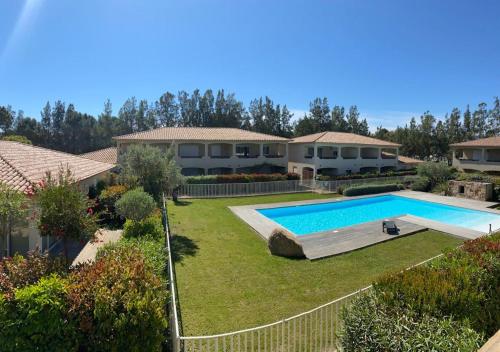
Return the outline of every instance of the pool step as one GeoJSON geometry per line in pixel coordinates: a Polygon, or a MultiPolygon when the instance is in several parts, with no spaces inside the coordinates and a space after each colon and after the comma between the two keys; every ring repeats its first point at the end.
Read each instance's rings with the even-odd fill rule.
{"type": "Polygon", "coordinates": [[[484,235],[487,234],[476,230],[468,229],[463,227],[452,225],[447,224],[412,215],[406,215],[399,218],[401,220],[422,226],[435,230],[443,232],[465,239],[475,239],[484,235]]]}

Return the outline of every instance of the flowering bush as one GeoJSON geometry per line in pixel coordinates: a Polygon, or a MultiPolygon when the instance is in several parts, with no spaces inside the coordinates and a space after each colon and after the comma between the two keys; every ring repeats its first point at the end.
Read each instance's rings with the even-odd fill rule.
{"type": "Polygon", "coordinates": [[[86,196],[79,190],[77,182],[73,177],[70,170],[60,169],[56,179],[49,172],[41,184],[37,194],[37,202],[40,209],[39,224],[39,228],[41,236],[50,236],[63,240],[65,256],[67,257],[67,244],[68,240],[73,240],[84,241],[92,239],[97,228],[96,222],[96,218],[92,211],[92,204],[86,196]]]}

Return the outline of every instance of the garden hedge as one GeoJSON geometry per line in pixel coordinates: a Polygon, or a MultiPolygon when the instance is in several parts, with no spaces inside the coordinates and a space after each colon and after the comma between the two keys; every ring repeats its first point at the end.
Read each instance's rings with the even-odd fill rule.
{"type": "Polygon", "coordinates": [[[186,177],[186,184],[213,184],[236,183],[241,183],[264,182],[277,181],[298,180],[300,179],[300,175],[293,173],[282,174],[278,173],[272,174],[239,174],[217,175],[196,176],[186,177]]]}
{"type": "Polygon", "coordinates": [[[340,340],[345,351],[418,351],[422,350],[443,351],[476,351],[491,336],[495,333],[500,325],[500,296],[498,292],[500,285],[500,234],[465,242],[463,246],[447,253],[442,257],[423,266],[397,273],[384,275],[375,282],[370,293],[359,296],[342,311],[343,327],[340,340]]]}
{"type": "Polygon", "coordinates": [[[384,184],[380,185],[366,185],[350,187],[343,190],[343,195],[348,196],[354,196],[380,193],[396,191],[403,189],[403,186],[398,184],[384,184]]]}
{"type": "Polygon", "coordinates": [[[383,177],[406,176],[416,175],[417,173],[416,168],[411,170],[407,170],[393,171],[382,173],[379,172],[375,173],[358,174],[342,175],[336,176],[318,175],[317,180],[323,181],[344,180],[361,179],[378,178],[383,177]]]}

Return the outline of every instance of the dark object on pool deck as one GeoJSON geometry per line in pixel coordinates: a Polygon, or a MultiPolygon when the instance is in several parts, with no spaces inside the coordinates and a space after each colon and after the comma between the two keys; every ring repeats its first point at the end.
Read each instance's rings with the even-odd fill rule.
{"type": "Polygon", "coordinates": [[[275,229],[271,235],[268,240],[268,247],[271,253],[271,254],[284,257],[293,258],[304,258],[305,256],[302,246],[296,239],[295,236],[286,231],[282,229],[275,229]]]}
{"type": "Polygon", "coordinates": [[[382,226],[382,231],[387,233],[390,234],[399,234],[399,230],[394,221],[383,221],[382,226]]]}

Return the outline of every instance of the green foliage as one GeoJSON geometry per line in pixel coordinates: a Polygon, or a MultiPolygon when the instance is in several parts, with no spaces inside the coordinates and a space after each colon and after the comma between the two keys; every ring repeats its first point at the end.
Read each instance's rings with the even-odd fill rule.
{"type": "Polygon", "coordinates": [[[31,251],[24,257],[20,255],[16,255],[13,257],[4,257],[0,262],[0,293],[4,294],[7,299],[13,298],[14,290],[29,285],[34,284],[44,276],[54,273],[62,274],[66,273],[67,269],[66,261],[61,257],[51,257],[46,253],[42,254],[38,250],[31,251]]]}
{"type": "Polygon", "coordinates": [[[4,297],[0,298],[0,337],[3,351],[78,351],[78,338],[76,326],[67,316],[67,282],[56,275],[51,275],[40,279],[38,283],[20,288],[16,290],[14,299],[7,301],[4,297]]]}
{"type": "Polygon", "coordinates": [[[137,222],[142,220],[151,215],[156,207],[153,197],[139,188],[137,188],[127,192],[115,203],[116,211],[118,214],[126,218],[137,222]]]}
{"type": "Polygon", "coordinates": [[[366,185],[350,187],[343,190],[343,196],[355,196],[369,194],[374,194],[388,192],[403,190],[403,186],[398,184],[384,184],[380,185],[366,185]]]}
{"type": "Polygon", "coordinates": [[[6,235],[9,233],[14,226],[19,226],[26,222],[26,219],[28,215],[29,203],[29,199],[23,194],[14,190],[2,183],[0,183],[0,228],[1,234],[6,235]]]}
{"type": "Polygon", "coordinates": [[[411,189],[414,191],[418,191],[425,192],[429,191],[430,187],[430,181],[428,177],[419,177],[418,179],[414,181],[411,185],[411,189]]]}
{"type": "Polygon", "coordinates": [[[475,352],[484,341],[484,337],[469,327],[467,323],[454,321],[450,318],[437,318],[427,314],[418,316],[410,310],[398,307],[394,308],[382,301],[379,296],[374,293],[360,295],[346,308],[342,309],[341,316],[344,322],[340,336],[342,346],[345,351],[360,352],[399,351],[441,351],[446,352],[465,351],[475,352]]]}
{"type": "Polygon", "coordinates": [[[167,152],[163,152],[158,148],[146,145],[140,145],[136,144],[129,147],[122,162],[123,172],[122,176],[126,183],[132,187],[140,186],[157,200],[161,198],[162,191],[167,193],[180,186],[185,180],[180,172],[180,168],[176,164],[173,151],[169,149],[167,152]]]}
{"type": "Polygon", "coordinates": [[[136,238],[146,236],[148,235],[156,239],[163,238],[163,229],[161,219],[157,216],[150,216],[140,221],[128,220],[125,223],[123,233],[124,238],[136,238]]]}
{"type": "Polygon", "coordinates": [[[2,140],[7,141],[11,141],[20,143],[27,144],[31,145],[32,143],[26,136],[20,135],[8,135],[3,137],[2,136],[2,140]]]}
{"type": "Polygon", "coordinates": [[[445,181],[435,185],[432,190],[433,193],[444,195],[449,195],[448,182],[449,181],[445,181]]]}
{"type": "Polygon", "coordinates": [[[140,249],[133,246],[118,246],[113,249],[102,252],[94,264],[81,267],[69,277],[70,284],[69,288],[70,308],[74,318],[80,322],[79,329],[86,337],[84,343],[87,350],[98,351],[157,351],[161,349],[167,323],[166,316],[164,311],[167,297],[164,281],[157,276],[140,249]]]}
{"type": "Polygon", "coordinates": [[[452,178],[453,174],[452,170],[446,163],[440,162],[426,162],[418,165],[417,168],[417,172],[419,176],[428,178],[430,184],[430,188],[432,188],[436,185],[447,181],[452,178]]]}
{"type": "Polygon", "coordinates": [[[97,257],[98,259],[104,256],[115,256],[115,253],[132,248],[138,248],[143,254],[146,263],[150,266],[157,277],[162,278],[166,281],[166,276],[165,272],[167,259],[167,254],[164,243],[163,238],[157,238],[150,235],[145,235],[141,237],[125,238],[117,242],[108,244],[98,250],[97,257]]]}
{"type": "Polygon", "coordinates": [[[463,181],[483,182],[488,183],[495,183],[495,177],[486,174],[480,173],[465,173],[461,172],[463,173],[458,173],[455,178],[456,180],[463,181]]]}
{"type": "Polygon", "coordinates": [[[85,195],[78,189],[78,185],[76,181],[73,177],[69,169],[66,170],[60,169],[56,179],[49,173],[41,183],[39,191],[37,193],[37,203],[40,209],[39,224],[40,234],[43,236],[52,236],[59,239],[63,239],[65,246],[65,254],[67,257],[67,248],[66,244],[68,239],[83,241],[92,239],[97,228],[95,216],[89,211],[91,204],[85,195]]]}
{"type": "Polygon", "coordinates": [[[196,176],[186,177],[186,184],[211,184],[236,183],[241,183],[264,182],[277,181],[296,180],[300,180],[300,175],[294,173],[290,173],[284,174],[275,173],[273,174],[238,174],[220,175],[216,175],[196,176]]]}
{"type": "Polygon", "coordinates": [[[399,170],[401,171],[380,172],[374,173],[356,174],[332,176],[324,175],[317,175],[317,179],[321,181],[343,180],[362,179],[379,178],[383,177],[404,176],[409,176],[416,175],[416,170],[399,170]]]}

